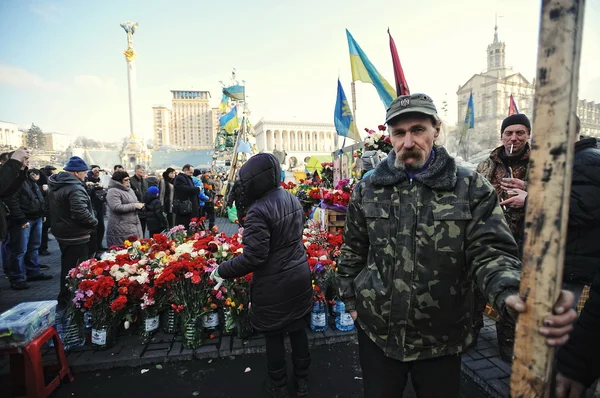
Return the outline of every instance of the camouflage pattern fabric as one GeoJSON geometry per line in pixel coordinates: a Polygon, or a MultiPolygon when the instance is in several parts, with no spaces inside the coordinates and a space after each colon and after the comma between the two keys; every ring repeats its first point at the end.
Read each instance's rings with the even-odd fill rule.
{"type": "Polygon", "coordinates": [[[337,281],[340,295],[348,310],[357,309],[359,325],[387,356],[402,361],[411,361],[461,353],[472,340],[473,290],[475,281],[500,313],[505,313],[504,301],[509,294],[518,294],[520,271],[517,246],[504,218],[496,192],[483,177],[457,165],[443,147],[435,146],[434,151],[435,158],[428,169],[409,180],[406,170],[394,167],[395,153],[391,152],[372,174],[356,186],[348,209],[341,256],[338,261],[337,281]]]}
{"type": "MultiPolygon", "coordinates": [[[[493,186],[501,200],[509,198],[504,196],[506,193],[501,187],[501,179],[509,177],[507,167],[501,159],[501,154],[504,153],[504,147],[500,146],[491,152],[490,157],[478,165],[477,172],[484,176],[493,186]]],[[[524,242],[524,237],[523,233],[524,229],[525,207],[519,208],[508,207],[504,210],[505,218],[521,252],[524,242]]],[[[510,166],[513,173],[513,178],[517,178],[522,180],[527,181],[528,175],[530,152],[530,146],[526,143],[526,148],[520,159],[510,161],[510,166]]]]}

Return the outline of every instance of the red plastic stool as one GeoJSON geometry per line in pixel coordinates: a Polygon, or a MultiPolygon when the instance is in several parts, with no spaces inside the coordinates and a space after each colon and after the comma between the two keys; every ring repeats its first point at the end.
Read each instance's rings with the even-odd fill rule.
{"type": "Polygon", "coordinates": [[[47,398],[60,384],[62,379],[67,376],[72,383],[74,380],[67,361],[62,342],[53,326],[49,328],[23,348],[12,348],[0,350],[0,353],[10,354],[11,377],[14,391],[16,386],[25,387],[27,397],[32,398],[47,398]],[[42,363],[42,355],[41,348],[49,339],[53,339],[55,351],[58,360],[58,364],[44,367],[42,363]],[[58,375],[47,385],[45,383],[44,371],[58,371],[58,375]]]}

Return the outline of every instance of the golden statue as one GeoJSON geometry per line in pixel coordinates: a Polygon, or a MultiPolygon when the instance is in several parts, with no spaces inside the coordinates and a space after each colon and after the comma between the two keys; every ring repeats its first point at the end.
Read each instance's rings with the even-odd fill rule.
{"type": "Polygon", "coordinates": [[[127,62],[131,62],[135,59],[137,54],[135,52],[133,48],[129,47],[128,49],[124,50],[123,51],[123,55],[124,53],[127,62]]]}

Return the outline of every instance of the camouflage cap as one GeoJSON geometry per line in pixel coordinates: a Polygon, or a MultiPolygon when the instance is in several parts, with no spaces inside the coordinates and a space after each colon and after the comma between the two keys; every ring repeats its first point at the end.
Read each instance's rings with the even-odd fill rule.
{"type": "Polygon", "coordinates": [[[432,116],[437,116],[437,110],[432,100],[427,94],[417,93],[416,94],[400,96],[395,99],[387,110],[385,123],[389,123],[389,121],[398,116],[407,113],[421,113],[432,116]]]}

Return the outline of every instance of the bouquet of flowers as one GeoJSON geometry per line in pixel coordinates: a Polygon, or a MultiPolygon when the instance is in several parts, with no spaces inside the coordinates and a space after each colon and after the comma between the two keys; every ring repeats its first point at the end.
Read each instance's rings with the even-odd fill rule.
{"type": "Polygon", "coordinates": [[[252,279],[252,273],[240,278],[235,278],[229,281],[226,281],[223,287],[224,297],[223,308],[225,321],[224,330],[228,332],[237,327],[238,337],[244,339],[250,338],[252,332],[252,327],[249,321],[250,293],[250,286],[252,279]]]}
{"type": "Polygon", "coordinates": [[[366,151],[374,150],[378,150],[388,154],[393,148],[388,134],[385,135],[386,127],[382,125],[378,125],[378,131],[365,128],[365,130],[368,134],[364,141],[364,146],[366,151]]]}

